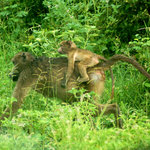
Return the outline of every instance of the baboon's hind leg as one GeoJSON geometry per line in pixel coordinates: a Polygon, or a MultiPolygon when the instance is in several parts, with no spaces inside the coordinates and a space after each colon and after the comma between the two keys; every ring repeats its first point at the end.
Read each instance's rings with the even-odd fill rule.
{"type": "Polygon", "coordinates": [[[120,117],[120,109],[118,105],[119,104],[114,103],[112,104],[96,104],[97,110],[97,114],[95,115],[100,115],[102,113],[105,115],[114,114],[115,118],[116,124],[117,127],[122,128],[123,127],[123,123],[121,118],[120,117]]]}

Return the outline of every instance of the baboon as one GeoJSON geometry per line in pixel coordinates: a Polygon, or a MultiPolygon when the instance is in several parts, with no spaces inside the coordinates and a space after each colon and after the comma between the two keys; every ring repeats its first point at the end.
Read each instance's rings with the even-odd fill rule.
{"type": "MultiPolygon", "coordinates": [[[[87,69],[88,74],[91,82],[79,84],[76,80],[79,74],[76,62],[75,68],[73,74],[69,80],[66,88],[61,88],[61,80],[63,76],[67,69],[67,58],[62,57],[60,58],[51,58],[41,57],[37,58],[33,56],[27,52],[20,52],[13,57],[12,61],[15,66],[10,76],[13,80],[17,82],[12,95],[14,97],[18,100],[14,102],[13,101],[11,111],[8,107],[5,112],[0,119],[4,120],[5,117],[9,117],[10,113],[14,114],[20,107],[25,97],[28,93],[31,88],[38,92],[43,94],[46,97],[57,97],[65,101],[70,103],[76,100],[72,94],[67,92],[69,90],[73,88],[78,88],[82,87],[86,88],[87,92],[94,91],[99,97],[102,93],[104,88],[105,76],[104,71],[106,70],[115,63],[120,60],[131,63],[135,67],[144,75],[150,80],[150,74],[145,71],[142,66],[141,66],[134,60],[125,56],[121,55],[115,55],[105,62],[102,62],[95,66],[87,69]]],[[[114,103],[115,104],[99,104],[95,99],[94,103],[97,109],[97,116],[104,110],[104,114],[109,114],[113,113],[115,115],[116,125],[122,129],[122,121],[120,117],[120,110],[118,105],[114,103]]]]}
{"type": "Polygon", "coordinates": [[[78,82],[85,82],[89,81],[89,77],[87,73],[87,68],[92,67],[99,63],[99,60],[103,60],[106,61],[106,59],[102,56],[96,54],[88,50],[77,48],[76,44],[74,42],[70,41],[62,41],[60,44],[60,49],[59,47],[58,52],[63,54],[67,54],[68,60],[68,67],[65,80],[62,80],[65,82],[62,82],[62,86],[65,87],[73,72],[74,68],[75,61],[78,61],[78,68],[81,78],[78,79],[78,82]]]}
{"type": "MultiPolygon", "coordinates": [[[[91,81],[87,83],[78,84],[77,79],[78,75],[79,77],[79,72],[76,64],[75,67],[74,72],[71,78],[69,79],[68,84],[66,88],[62,88],[61,85],[61,81],[65,72],[66,72],[68,63],[67,58],[63,57],[59,58],[51,58],[41,57],[37,58],[31,55],[30,53],[26,52],[19,52],[19,53],[15,55],[12,59],[13,64],[15,65],[10,75],[13,81],[17,81],[17,82],[12,95],[14,97],[18,100],[14,102],[13,101],[11,111],[10,108],[6,109],[4,115],[3,113],[0,119],[4,120],[5,117],[9,117],[10,113],[10,111],[13,115],[20,107],[25,97],[31,89],[43,94],[46,97],[57,97],[61,99],[66,102],[70,103],[76,100],[72,94],[67,92],[67,91],[73,89],[71,88],[76,88],[78,89],[82,87],[86,88],[87,92],[93,91],[99,96],[102,94],[104,87],[105,76],[104,71],[102,68],[91,68],[88,72],[89,77],[91,81]]],[[[115,116],[116,123],[118,127],[122,128],[122,120],[117,118],[120,114],[119,106],[116,104],[108,104],[106,105],[100,104],[95,100],[94,104],[95,104],[97,109],[96,114],[100,114],[103,110],[105,110],[104,114],[109,114],[113,113],[115,116]]]]}
{"type": "MultiPolygon", "coordinates": [[[[79,62],[77,66],[78,66],[79,74],[80,72],[81,78],[76,80],[79,82],[85,82],[89,81],[89,77],[87,73],[87,68],[94,66],[99,63],[99,59],[106,61],[106,59],[104,57],[91,52],[91,51],[83,49],[79,49],[74,42],[70,41],[62,41],[60,44],[60,48],[58,50],[59,53],[66,54],[68,55],[68,65],[67,72],[64,78],[61,83],[62,88],[63,87],[67,87],[66,86],[74,70],[74,65],[76,60],[77,61],[79,62]]],[[[110,72],[112,80],[112,86],[111,99],[113,99],[114,95],[114,82],[113,73],[111,67],[110,68],[110,72]]]]}

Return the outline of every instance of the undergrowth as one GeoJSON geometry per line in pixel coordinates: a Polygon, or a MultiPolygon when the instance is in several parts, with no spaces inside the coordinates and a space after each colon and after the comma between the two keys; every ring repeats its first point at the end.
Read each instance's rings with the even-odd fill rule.
{"type": "MultiPolygon", "coordinates": [[[[37,56],[44,55],[50,57],[56,57],[60,56],[57,51],[59,44],[62,40],[71,40],[75,42],[78,47],[88,49],[98,54],[104,55],[107,59],[115,54],[123,54],[127,56],[132,57],[138,61],[149,73],[150,69],[150,51],[149,12],[148,1],[141,2],[140,0],[131,1],[107,0],[98,1],[94,0],[79,2],[76,0],[69,0],[65,1],[61,0],[52,1],[48,0],[27,1],[13,0],[2,0],[0,8],[0,100],[0,113],[1,115],[14,99],[11,97],[15,84],[9,78],[9,73],[13,66],[11,59],[15,54],[21,51],[27,51],[37,56]]],[[[115,128],[114,115],[93,117],[95,110],[95,105],[84,100],[70,104],[65,103],[56,98],[45,98],[41,95],[33,91],[30,92],[17,114],[10,118],[4,120],[0,128],[0,149],[3,150],[63,150],[138,150],[146,150],[150,149],[150,82],[131,65],[124,62],[119,62],[112,67],[114,73],[115,83],[115,94],[114,99],[109,103],[117,103],[120,107],[122,120],[124,125],[123,129],[115,128]]],[[[104,92],[98,103],[106,104],[110,98],[111,88],[111,80],[109,71],[106,71],[106,82],[104,92]]],[[[93,101],[92,96],[89,101],[93,101]]]]}

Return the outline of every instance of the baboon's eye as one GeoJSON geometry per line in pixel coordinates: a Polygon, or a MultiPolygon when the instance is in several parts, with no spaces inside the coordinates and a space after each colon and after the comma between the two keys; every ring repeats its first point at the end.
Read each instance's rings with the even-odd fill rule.
{"type": "Polygon", "coordinates": [[[71,46],[72,42],[70,41],[65,42],[67,43],[67,45],[71,46]]]}
{"type": "Polygon", "coordinates": [[[26,56],[24,52],[22,55],[23,59],[26,59],[26,56]]]}

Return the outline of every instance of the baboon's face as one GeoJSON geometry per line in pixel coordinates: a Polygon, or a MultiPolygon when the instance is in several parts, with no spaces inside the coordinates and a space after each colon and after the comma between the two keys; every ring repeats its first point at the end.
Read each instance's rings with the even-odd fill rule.
{"type": "Polygon", "coordinates": [[[18,71],[16,67],[15,66],[9,74],[9,76],[13,81],[17,81],[19,77],[20,72],[18,71]]]}
{"type": "Polygon", "coordinates": [[[12,62],[14,65],[14,67],[9,75],[11,79],[12,77],[13,81],[17,81],[19,77],[19,76],[23,69],[24,70],[30,63],[31,65],[31,63],[34,59],[34,58],[30,53],[26,52],[21,52],[19,53],[12,58],[12,62]]]}
{"type": "Polygon", "coordinates": [[[60,44],[60,48],[58,50],[59,53],[64,54],[68,53],[72,48],[76,48],[75,42],[74,44],[72,41],[62,41],[60,44]]]}

